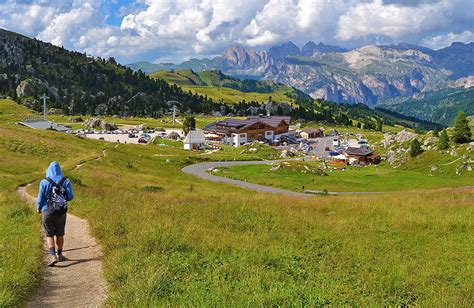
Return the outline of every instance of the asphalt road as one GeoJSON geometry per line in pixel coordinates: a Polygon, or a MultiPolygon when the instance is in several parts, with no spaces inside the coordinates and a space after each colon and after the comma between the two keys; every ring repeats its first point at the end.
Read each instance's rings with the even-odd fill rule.
{"type": "Polygon", "coordinates": [[[223,167],[236,166],[242,165],[257,164],[268,164],[282,161],[284,160],[275,160],[273,161],[241,161],[219,162],[208,162],[195,164],[184,167],[182,170],[184,173],[191,174],[210,181],[229,184],[245,188],[268,193],[288,195],[289,196],[299,196],[308,197],[309,195],[305,193],[285,190],[280,189],[262,185],[250,183],[246,182],[223,177],[213,175],[207,172],[208,169],[223,167]]]}
{"type": "Polygon", "coordinates": [[[333,139],[338,138],[337,136],[327,136],[322,138],[312,139],[317,141],[316,145],[312,147],[314,147],[313,154],[320,158],[328,156],[329,151],[324,151],[327,146],[331,152],[334,148],[333,143],[333,139]]]}
{"type": "MultiPolygon", "coordinates": [[[[379,194],[383,192],[326,192],[313,190],[309,191],[301,192],[290,191],[263,185],[255,184],[214,175],[209,173],[207,170],[221,167],[225,167],[246,165],[269,164],[288,160],[268,160],[266,161],[240,161],[218,162],[209,162],[194,164],[185,167],[181,170],[185,173],[197,176],[204,179],[214,182],[229,184],[237,186],[262,192],[292,196],[307,197],[316,194],[341,195],[356,195],[379,194]]],[[[332,138],[331,143],[332,145],[332,138]]]]}

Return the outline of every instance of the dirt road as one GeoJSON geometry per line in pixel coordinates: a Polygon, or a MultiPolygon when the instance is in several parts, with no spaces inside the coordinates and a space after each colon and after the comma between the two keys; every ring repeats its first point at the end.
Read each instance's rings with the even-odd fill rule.
{"type": "MultiPolygon", "coordinates": [[[[102,277],[101,264],[101,251],[95,240],[91,235],[87,221],[70,214],[68,214],[67,219],[64,251],[64,255],[70,260],[64,262],[58,263],[53,267],[45,267],[42,284],[30,303],[28,303],[28,307],[95,307],[102,306],[106,297],[106,290],[105,283],[102,277]]],[[[28,186],[22,186],[17,189],[18,194],[22,200],[35,206],[36,198],[28,194],[27,189],[28,186]]],[[[45,264],[49,255],[45,242],[45,264]]]]}

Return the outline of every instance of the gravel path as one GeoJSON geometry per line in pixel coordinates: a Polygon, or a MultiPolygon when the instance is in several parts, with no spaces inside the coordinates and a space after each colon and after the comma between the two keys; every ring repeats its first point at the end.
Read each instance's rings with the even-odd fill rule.
{"type": "Polygon", "coordinates": [[[383,192],[329,192],[313,190],[306,190],[303,192],[299,192],[286,190],[258,184],[249,183],[244,181],[236,180],[219,176],[213,175],[206,171],[213,168],[248,165],[267,164],[282,162],[287,160],[267,160],[265,161],[240,161],[218,162],[208,162],[195,164],[187,166],[182,169],[183,173],[191,174],[210,181],[229,184],[263,192],[277,194],[281,194],[291,196],[300,196],[306,197],[319,194],[338,195],[360,195],[379,194],[383,192]]]}
{"type": "MultiPolygon", "coordinates": [[[[58,263],[53,267],[47,267],[46,263],[49,258],[49,252],[45,241],[44,267],[43,280],[32,301],[28,303],[28,307],[97,307],[102,306],[106,298],[106,285],[102,275],[101,259],[102,255],[100,248],[95,239],[90,233],[90,229],[87,221],[71,214],[67,214],[66,233],[65,238],[64,255],[70,260],[58,263]]],[[[36,207],[36,197],[29,194],[26,189],[32,184],[17,187],[17,193],[22,200],[36,207]]],[[[82,165],[76,165],[75,169],[80,168],[82,165]]],[[[101,157],[105,156],[105,151],[101,157]]]]}

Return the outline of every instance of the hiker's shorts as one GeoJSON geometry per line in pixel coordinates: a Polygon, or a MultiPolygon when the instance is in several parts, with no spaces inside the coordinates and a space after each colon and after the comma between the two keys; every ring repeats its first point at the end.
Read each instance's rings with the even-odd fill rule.
{"type": "Polygon", "coordinates": [[[47,237],[60,236],[64,236],[65,232],[66,217],[67,213],[61,214],[51,214],[47,212],[43,212],[42,215],[42,222],[45,233],[47,237]]]}

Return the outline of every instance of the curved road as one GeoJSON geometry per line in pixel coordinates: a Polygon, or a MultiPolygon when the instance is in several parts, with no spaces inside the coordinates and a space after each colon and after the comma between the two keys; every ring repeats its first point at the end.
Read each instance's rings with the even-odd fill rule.
{"type": "MultiPolygon", "coordinates": [[[[286,160],[266,160],[264,161],[239,161],[217,162],[211,162],[199,163],[187,166],[182,169],[183,172],[189,174],[194,175],[213,182],[217,182],[229,184],[263,192],[277,194],[281,194],[291,196],[300,196],[307,197],[316,194],[327,193],[322,191],[307,190],[304,192],[298,192],[275,188],[258,184],[249,183],[244,181],[236,180],[219,176],[213,175],[206,171],[209,169],[224,167],[247,165],[268,164],[281,162],[286,160]]],[[[383,192],[326,192],[330,195],[358,195],[379,194],[383,192]]]]}

